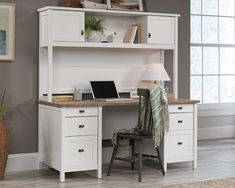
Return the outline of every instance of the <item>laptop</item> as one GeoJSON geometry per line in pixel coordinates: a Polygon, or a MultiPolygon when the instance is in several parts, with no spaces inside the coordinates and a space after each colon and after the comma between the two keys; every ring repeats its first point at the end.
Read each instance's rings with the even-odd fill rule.
{"type": "Polygon", "coordinates": [[[93,99],[97,100],[101,100],[109,102],[116,101],[126,101],[131,100],[133,99],[127,98],[120,98],[120,97],[117,91],[114,81],[90,81],[90,85],[93,97],[93,99]]]}

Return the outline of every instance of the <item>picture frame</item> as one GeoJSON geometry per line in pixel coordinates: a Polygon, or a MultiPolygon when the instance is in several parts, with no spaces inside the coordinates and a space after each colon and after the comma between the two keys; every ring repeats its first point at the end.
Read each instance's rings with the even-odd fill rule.
{"type": "Polygon", "coordinates": [[[107,3],[108,9],[113,10],[118,10],[135,11],[144,11],[143,6],[143,0],[107,0],[107,3]]]}
{"type": "Polygon", "coordinates": [[[0,2],[0,61],[14,61],[15,59],[15,3],[10,3],[0,2]]]}

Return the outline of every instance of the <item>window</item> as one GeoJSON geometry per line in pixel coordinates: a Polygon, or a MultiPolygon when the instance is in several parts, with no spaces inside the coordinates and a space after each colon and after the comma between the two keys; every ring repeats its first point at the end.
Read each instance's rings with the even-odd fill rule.
{"type": "Polygon", "coordinates": [[[191,99],[199,99],[203,104],[212,103],[218,103],[235,102],[235,7],[235,0],[191,0],[191,51],[190,64],[191,68],[190,73],[190,91],[191,99]]]}

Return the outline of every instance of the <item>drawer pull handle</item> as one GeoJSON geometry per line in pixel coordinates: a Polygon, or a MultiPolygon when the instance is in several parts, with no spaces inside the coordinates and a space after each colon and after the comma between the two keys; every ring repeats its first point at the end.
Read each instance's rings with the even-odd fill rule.
{"type": "Polygon", "coordinates": [[[178,120],[178,123],[183,123],[183,120],[178,120]]]}
{"type": "Polygon", "coordinates": [[[85,113],[85,110],[79,110],[79,113],[85,113]]]}
{"type": "Polygon", "coordinates": [[[79,125],[79,128],[84,128],[86,126],[82,125],[79,125]]]}
{"type": "Polygon", "coordinates": [[[84,149],[79,149],[78,152],[80,153],[84,152],[84,149]]]}
{"type": "Polygon", "coordinates": [[[181,107],[178,107],[178,110],[182,110],[183,109],[182,105],[181,107]]]}
{"type": "Polygon", "coordinates": [[[176,143],[179,145],[180,145],[184,144],[181,142],[176,143]]]}

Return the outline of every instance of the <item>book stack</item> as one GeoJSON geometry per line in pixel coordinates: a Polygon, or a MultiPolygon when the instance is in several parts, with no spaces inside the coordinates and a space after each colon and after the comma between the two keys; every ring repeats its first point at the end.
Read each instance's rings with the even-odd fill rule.
{"type": "Polygon", "coordinates": [[[57,102],[68,101],[72,101],[74,97],[72,96],[74,95],[60,95],[56,96],[53,96],[52,99],[53,102],[57,102]]]}
{"type": "Polygon", "coordinates": [[[98,9],[107,9],[107,4],[98,3],[86,0],[83,0],[81,3],[83,7],[83,8],[98,9]]]}
{"type": "Polygon", "coordinates": [[[137,31],[138,26],[130,26],[127,30],[123,39],[123,43],[129,43],[133,44],[134,42],[137,31]]]}
{"type": "Polygon", "coordinates": [[[123,39],[123,43],[128,43],[130,44],[137,43],[141,44],[144,43],[144,28],[143,24],[139,24],[139,25],[130,26],[127,30],[125,34],[123,39]]]}

